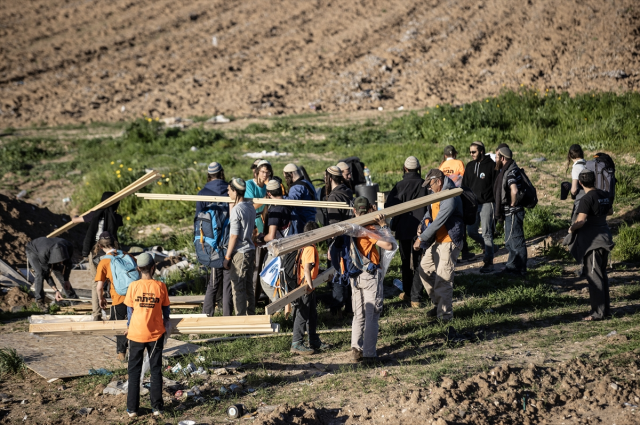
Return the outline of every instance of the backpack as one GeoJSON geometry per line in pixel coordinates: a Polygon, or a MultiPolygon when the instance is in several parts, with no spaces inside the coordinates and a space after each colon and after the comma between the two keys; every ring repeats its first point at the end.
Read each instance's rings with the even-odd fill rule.
{"type": "Polygon", "coordinates": [[[476,220],[478,208],[478,202],[476,197],[472,190],[467,187],[462,186],[463,192],[461,196],[463,211],[463,221],[465,225],[473,225],[476,220]]]}
{"type": "Polygon", "coordinates": [[[194,244],[197,258],[199,263],[206,267],[217,268],[222,268],[224,260],[225,252],[224,247],[228,245],[229,229],[228,205],[225,203],[210,203],[206,208],[197,215],[194,221],[194,244]]]}
{"type": "Polygon", "coordinates": [[[599,152],[594,155],[594,159],[586,162],[586,168],[594,172],[596,176],[595,184],[595,188],[602,190],[608,193],[612,205],[615,198],[615,188],[616,184],[615,171],[615,165],[612,159],[608,154],[599,152]]]}
{"type": "Polygon", "coordinates": [[[112,277],[112,283],[117,294],[124,296],[127,292],[129,285],[133,282],[140,279],[140,274],[137,269],[137,264],[131,256],[125,254],[121,251],[116,251],[116,255],[104,256],[110,260],[110,265],[112,277]]]}
{"type": "Polygon", "coordinates": [[[366,180],[364,175],[364,171],[365,165],[364,163],[360,161],[359,157],[352,156],[345,159],[340,160],[339,162],[344,162],[349,165],[352,177],[352,182],[353,180],[354,187],[359,184],[366,184],[366,180]]]}
{"type": "Polygon", "coordinates": [[[523,188],[518,195],[518,205],[522,206],[526,208],[531,209],[535,207],[538,203],[537,192],[534,186],[533,186],[524,169],[520,168],[520,172],[522,177],[522,184],[523,188]]]}

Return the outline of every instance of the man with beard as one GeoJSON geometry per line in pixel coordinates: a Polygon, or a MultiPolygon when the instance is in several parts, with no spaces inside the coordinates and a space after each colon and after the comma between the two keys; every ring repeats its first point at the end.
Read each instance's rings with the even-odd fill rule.
{"type": "Polygon", "coordinates": [[[524,234],[523,224],[525,213],[524,208],[518,204],[518,194],[522,191],[524,183],[520,169],[512,157],[512,151],[507,147],[500,147],[496,154],[496,169],[500,171],[494,185],[495,213],[496,219],[504,220],[505,246],[509,252],[508,260],[505,268],[500,274],[524,275],[527,270],[527,252],[524,234]]]}
{"type": "MultiPolygon", "coordinates": [[[[289,193],[284,199],[296,200],[315,201],[315,189],[312,183],[304,178],[302,171],[295,164],[289,163],[284,168],[284,175],[286,184],[289,189],[289,193]]],[[[302,233],[306,223],[316,220],[316,208],[310,207],[297,206],[293,208],[294,218],[295,233],[302,233]]]]}

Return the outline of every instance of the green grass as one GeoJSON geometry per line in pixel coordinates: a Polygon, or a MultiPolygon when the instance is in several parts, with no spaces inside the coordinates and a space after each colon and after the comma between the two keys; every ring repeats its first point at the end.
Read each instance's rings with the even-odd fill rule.
{"type": "Polygon", "coordinates": [[[18,354],[16,350],[11,348],[0,348],[0,378],[4,379],[8,376],[13,375],[20,373],[25,369],[25,365],[22,357],[18,354]]]}
{"type": "Polygon", "coordinates": [[[618,235],[614,239],[615,246],[612,252],[612,256],[616,261],[633,262],[640,262],[640,226],[638,224],[631,226],[624,222],[618,229],[618,235]]]}

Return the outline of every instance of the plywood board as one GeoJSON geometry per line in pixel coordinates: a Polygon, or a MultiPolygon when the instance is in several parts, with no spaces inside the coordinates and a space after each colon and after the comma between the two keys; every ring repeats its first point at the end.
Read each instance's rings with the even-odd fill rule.
{"type": "MultiPolygon", "coordinates": [[[[25,332],[3,334],[0,340],[0,347],[13,348],[23,357],[28,368],[47,380],[55,378],[68,378],[88,375],[90,369],[105,368],[109,370],[126,368],[126,364],[119,362],[116,358],[116,348],[115,337],[93,336],[77,336],[54,338],[39,338],[25,332]]],[[[200,346],[169,338],[162,355],[170,357],[195,352],[200,346]]]]}

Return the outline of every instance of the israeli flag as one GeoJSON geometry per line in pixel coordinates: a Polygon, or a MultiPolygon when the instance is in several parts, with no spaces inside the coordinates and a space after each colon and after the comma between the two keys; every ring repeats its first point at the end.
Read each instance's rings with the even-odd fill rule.
{"type": "Polygon", "coordinates": [[[273,259],[265,266],[259,276],[272,287],[276,285],[281,267],[281,260],[279,256],[273,259]]]}

